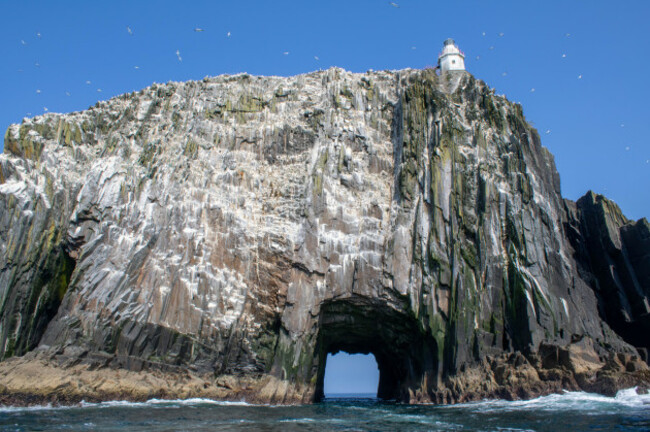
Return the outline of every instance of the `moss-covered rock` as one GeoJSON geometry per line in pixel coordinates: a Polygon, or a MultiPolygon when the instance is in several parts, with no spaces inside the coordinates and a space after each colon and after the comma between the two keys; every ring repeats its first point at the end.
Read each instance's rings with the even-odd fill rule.
{"type": "Polygon", "coordinates": [[[41,153],[43,149],[43,137],[39,135],[37,131],[26,125],[22,125],[19,129],[19,135],[16,139],[11,132],[11,127],[6,131],[4,141],[4,150],[16,156],[36,161],[40,158],[41,153]]]}

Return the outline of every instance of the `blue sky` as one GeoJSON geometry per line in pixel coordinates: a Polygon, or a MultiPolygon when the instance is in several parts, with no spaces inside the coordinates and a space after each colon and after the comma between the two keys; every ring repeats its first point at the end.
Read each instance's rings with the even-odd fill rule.
{"type": "Polygon", "coordinates": [[[367,355],[357,354],[352,355],[344,352],[340,352],[335,355],[329,354],[327,358],[325,379],[324,382],[324,390],[326,397],[333,394],[350,393],[359,393],[376,394],[379,381],[379,373],[376,361],[374,355],[370,354],[367,355]]]}
{"type": "Polygon", "coordinates": [[[512,100],[522,102],[527,119],[539,129],[545,145],[554,153],[561,176],[564,196],[576,200],[590,188],[615,200],[630,219],[650,216],[650,122],[650,89],[645,78],[649,65],[650,33],[646,32],[650,1],[622,1],[574,0],[534,2],[485,0],[449,1],[396,0],[397,7],[385,0],[280,1],[111,1],[1,2],[0,50],[3,60],[0,64],[0,129],[29,115],[43,114],[45,107],[57,113],[86,109],[98,100],[145,87],[154,82],[180,81],[236,72],[269,75],[291,75],[337,66],[356,72],[434,65],[444,39],[453,36],[467,56],[467,70],[512,100]]]}
{"type": "Polygon", "coordinates": [[[0,1],[0,39],[0,128],[4,131],[10,124],[45,111],[60,112],[83,110],[101,100],[142,88],[155,82],[180,81],[243,71],[253,74],[286,76],[337,66],[353,71],[416,68],[435,64],[444,39],[452,36],[466,54],[467,70],[512,100],[522,103],[526,117],[538,128],[545,146],[555,155],[565,198],[577,199],[590,189],[614,199],[630,219],[650,216],[650,89],[646,77],[650,64],[650,34],[647,30],[650,13],[650,0],[617,2],[593,0],[504,1],[490,0],[443,1],[395,0],[397,7],[383,0],[282,1],[59,1],[0,1]]]}

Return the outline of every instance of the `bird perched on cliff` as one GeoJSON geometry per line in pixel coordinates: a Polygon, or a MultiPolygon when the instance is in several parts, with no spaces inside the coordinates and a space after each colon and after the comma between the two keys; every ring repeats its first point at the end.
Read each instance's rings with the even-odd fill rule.
{"type": "Polygon", "coordinates": [[[180,51],[178,50],[176,50],[176,55],[180,63],[181,61],[182,63],[182,58],[180,54],[180,51]]]}

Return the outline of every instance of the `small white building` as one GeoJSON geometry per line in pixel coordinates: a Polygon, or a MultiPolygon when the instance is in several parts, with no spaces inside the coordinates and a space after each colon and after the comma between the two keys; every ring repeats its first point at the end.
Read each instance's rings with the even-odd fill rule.
{"type": "Polygon", "coordinates": [[[449,38],[444,43],[443,49],[438,58],[438,65],[442,73],[451,70],[459,70],[464,71],[465,69],[464,59],[465,57],[456,44],[453,39],[449,38]]]}

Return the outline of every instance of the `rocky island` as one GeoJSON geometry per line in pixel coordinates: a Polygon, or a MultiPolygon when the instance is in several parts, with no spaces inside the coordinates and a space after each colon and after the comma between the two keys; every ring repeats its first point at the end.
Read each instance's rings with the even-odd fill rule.
{"type": "Polygon", "coordinates": [[[204,397],[262,403],[310,403],[321,399],[327,353],[374,353],[380,370],[379,397],[414,403],[451,403],[488,398],[529,398],[566,389],[614,394],[620,388],[650,386],[650,226],[647,220],[628,221],[614,202],[590,192],[576,202],[563,199],[553,158],[524,116],[522,109],[464,71],[402,70],[357,74],[336,68],[292,77],[223,76],[196,81],[161,84],[105,101],[79,113],[42,115],[8,127],[0,160],[0,387],[0,404],[204,397]]]}

